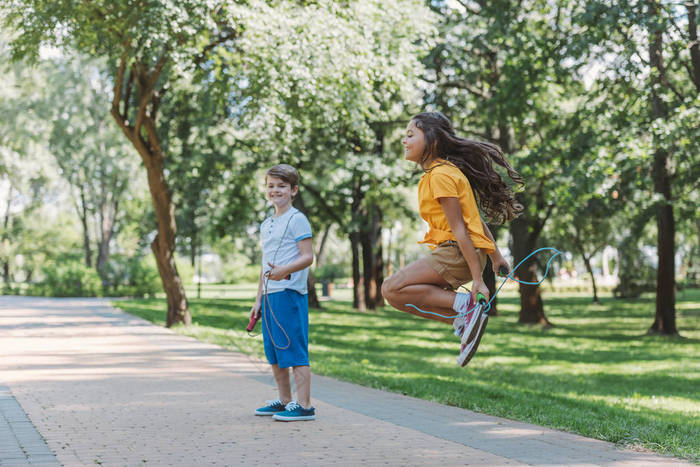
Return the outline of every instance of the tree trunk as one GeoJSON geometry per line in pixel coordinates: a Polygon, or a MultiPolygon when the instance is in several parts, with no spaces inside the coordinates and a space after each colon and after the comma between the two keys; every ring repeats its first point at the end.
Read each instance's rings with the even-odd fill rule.
{"type": "Polygon", "coordinates": [[[10,269],[9,260],[5,260],[2,265],[3,275],[3,279],[5,287],[9,290],[10,286],[10,269]]]}
{"type": "Polygon", "coordinates": [[[359,309],[364,311],[366,309],[365,305],[363,289],[361,283],[360,265],[359,256],[359,248],[360,242],[359,238],[360,234],[357,232],[352,232],[349,237],[351,242],[352,260],[353,293],[353,308],[359,309]]]}
{"type": "Polygon", "coordinates": [[[332,224],[328,224],[324,230],[321,240],[316,252],[315,267],[317,268],[323,266],[323,254],[325,250],[325,246],[327,241],[332,224]]]}
{"type": "MultiPolygon", "coordinates": [[[[510,222],[510,227],[514,264],[516,265],[534,250],[545,220],[533,219],[527,211],[527,206],[522,194],[516,195],[518,202],[524,206],[523,213],[517,218],[510,222]]],[[[552,326],[545,315],[539,285],[520,284],[521,309],[519,316],[519,323],[530,324],[539,324],[547,326],[552,326]]],[[[537,282],[537,263],[535,257],[530,257],[516,270],[516,275],[520,280],[528,282],[537,282]]]]}
{"type": "Polygon", "coordinates": [[[381,213],[378,206],[372,206],[368,215],[363,224],[363,228],[360,234],[360,240],[362,247],[363,269],[364,298],[367,308],[372,309],[383,305],[383,298],[381,294],[381,285],[383,281],[383,266],[381,236],[381,213]]]}
{"type": "MultiPolygon", "coordinates": [[[[494,273],[492,263],[489,257],[487,257],[487,261],[483,273],[483,279],[489,291],[490,296],[492,297],[491,306],[489,313],[490,316],[497,316],[499,315],[497,307],[498,297],[494,295],[500,282],[497,278],[496,274],[494,273]]],[[[497,239],[498,232],[502,226],[489,224],[488,226],[495,240],[497,239]]],[[[512,268],[514,265],[511,265],[512,268]]]]}
{"type": "Polygon", "coordinates": [[[591,264],[590,257],[587,257],[584,253],[582,255],[586,269],[590,276],[592,285],[593,293],[593,303],[600,304],[597,293],[597,288],[596,283],[591,264]]]}
{"type": "MultiPolygon", "coordinates": [[[[671,195],[670,154],[666,148],[660,147],[661,142],[654,138],[655,149],[653,166],[654,190],[664,198],[657,203],[657,247],[658,259],[655,319],[648,332],[652,334],[678,335],[675,319],[675,225],[671,195]]],[[[661,120],[665,121],[668,117],[668,108],[656,91],[666,81],[663,57],[663,33],[653,21],[650,24],[649,62],[651,69],[650,73],[651,85],[651,100],[650,104],[652,120],[661,120]]],[[[649,2],[649,16],[656,19],[659,15],[657,3],[649,2]]]]}
{"type": "Polygon", "coordinates": [[[497,287],[496,280],[496,276],[493,270],[491,259],[488,256],[485,268],[483,272],[483,280],[489,291],[490,296],[492,297],[491,306],[490,310],[488,312],[488,316],[498,316],[499,314],[496,306],[498,297],[494,296],[497,287]]]}
{"type": "Polygon", "coordinates": [[[374,305],[381,307],[385,306],[385,301],[381,291],[384,278],[384,271],[383,248],[381,227],[381,223],[380,225],[377,242],[376,241],[375,262],[373,276],[375,295],[374,305]]]}
{"type": "Polygon", "coordinates": [[[133,63],[128,63],[126,51],[121,58],[115,82],[111,112],[114,119],[140,155],[146,169],[149,187],[157,221],[158,233],[151,244],[167,300],[166,326],[170,327],[176,323],[191,324],[191,316],[188,310],[188,303],[182,282],[177,270],[174,256],[176,225],[172,195],[165,178],[164,169],[164,160],[165,156],[157,130],[156,122],[159,100],[163,95],[156,92],[155,87],[159,77],[168,60],[167,55],[162,56],[152,69],[135,59],[133,63]],[[136,77],[138,96],[134,99],[130,99],[132,80],[128,80],[126,90],[122,90],[126,68],[131,65],[130,77],[136,77]],[[119,108],[123,101],[124,110],[119,108]],[[134,110],[129,107],[135,102],[134,110]]]}
{"type": "Polygon", "coordinates": [[[106,284],[106,266],[109,260],[110,252],[109,247],[114,231],[114,226],[116,214],[118,210],[118,200],[121,193],[114,193],[114,197],[112,203],[108,202],[101,206],[101,238],[98,247],[97,270],[105,286],[106,284]]]}
{"type": "Polygon", "coordinates": [[[349,236],[351,244],[352,256],[353,296],[353,307],[365,312],[367,304],[365,300],[364,287],[365,286],[360,269],[360,253],[362,222],[365,216],[362,213],[362,203],[364,196],[361,185],[362,183],[362,174],[356,171],[353,175],[353,197],[351,209],[352,231],[349,236]]]}
{"type": "Polygon", "coordinates": [[[155,256],[163,287],[166,293],[168,306],[166,324],[167,328],[178,323],[191,324],[191,318],[188,308],[188,304],[183,285],[176,266],[174,254],[175,250],[175,238],[176,228],[174,210],[174,204],[163,172],[162,161],[156,160],[147,165],[149,186],[157,219],[158,233],[151,244],[151,248],[155,256]]]}
{"type": "Polygon", "coordinates": [[[593,293],[593,303],[600,304],[597,294],[597,289],[595,279],[590,261],[593,254],[587,256],[583,242],[581,238],[581,233],[579,229],[579,226],[574,223],[574,242],[578,251],[582,258],[584,262],[586,269],[590,276],[592,285],[593,293]]]}
{"type": "MultiPolygon", "coordinates": [[[[3,222],[3,234],[1,240],[3,244],[9,237],[8,229],[9,227],[11,203],[12,203],[12,192],[13,188],[10,183],[9,190],[3,222]]],[[[10,263],[9,265],[10,258],[9,251],[8,256],[3,263],[3,278],[5,286],[8,288],[10,287],[10,263]]]]}
{"type": "Polygon", "coordinates": [[[92,254],[89,235],[88,217],[88,213],[84,191],[81,186],[80,191],[80,205],[76,207],[83,227],[83,237],[85,256],[85,262],[87,267],[92,267],[92,254]]]}
{"type": "Polygon", "coordinates": [[[692,71],[691,78],[695,86],[697,92],[700,93],[700,44],[698,40],[696,16],[697,8],[695,1],[687,0],[685,4],[687,12],[690,50],[690,54],[692,67],[692,71]]]}
{"type": "Polygon", "coordinates": [[[308,278],[307,279],[308,301],[309,307],[318,309],[322,308],[321,304],[318,297],[315,286],[315,278],[312,270],[309,268],[308,278]]]}

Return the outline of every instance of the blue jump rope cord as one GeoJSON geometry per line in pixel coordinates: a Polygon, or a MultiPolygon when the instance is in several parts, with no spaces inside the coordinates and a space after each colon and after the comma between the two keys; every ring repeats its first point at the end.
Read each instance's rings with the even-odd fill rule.
{"type": "Polygon", "coordinates": [[[478,308],[483,306],[483,313],[487,313],[491,309],[491,304],[507,281],[509,279],[513,280],[521,284],[530,285],[539,285],[545,280],[548,274],[551,262],[558,256],[562,254],[562,252],[552,247],[543,247],[532,252],[517,264],[504,279],[503,281],[491,298],[485,305],[477,302],[472,308],[462,313],[458,313],[452,316],[447,316],[439,313],[423,310],[412,304],[406,304],[406,306],[411,307],[422,313],[449,319],[468,315],[475,311],[478,308]],[[541,280],[537,282],[532,282],[517,280],[513,275],[518,268],[530,257],[541,251],[545,251],[548,250],[555,252],[555,254],[551,256],[547,263],[545,272],[541,280]]]}

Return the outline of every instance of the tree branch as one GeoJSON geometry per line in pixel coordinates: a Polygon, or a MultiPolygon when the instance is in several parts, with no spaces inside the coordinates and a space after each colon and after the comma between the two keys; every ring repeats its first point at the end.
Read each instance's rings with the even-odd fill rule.
{"type": "Polygon", "coordinates": [[[134,78],[133,68],[130,68],[129,75],[127,82],[127,86],[125,95],[124,100],[123,113],[123,117],[128,125],[128,112],[130,99],[134,78]]]}
{"type": "Polygon", "coordinates": [[[113,92],[113,96],[111,113],[118,125],[130,140],[132,138],[131,129],[128,125],[128,123],[125,118],[119,111],[119,105],[121,97],[121,92],[126,64],[127,57],[126,56],[126,52],[123,52],[121,57],[113,92]]]}
{"type": "Polygon", "coordinates": [[[478,10],[477,10],[472,7],[465,1],[461,0],[457,0],[464,8],[466,11],[474,15],[480,16],[482,11],[478,10]]]}
{"type": "Polygon", "coordinates": [[[670,22],[673,27],[679,34],[683,39],[688,39],[687,35],[684,32],[677,24],[672,14],[672,11],[669,11],[669,9],[670,5],[665,5],[661,4],[660,6],[662,10],[668,14],[668,18],[670,22]]]}
{"type": "Polygon", "coordinates": [[[149,76],[143,64],[138,62],[133,65],[137,70],[139,85],[139,101],[137,114],[134,126],[134,130],[137,135],[140,135],[141,128],[147,116],[147,108],[152,99],[157,81],[167,61],[167,55],[163,55],[158,61],[151,75],[149,76]]]}
{"type": "Polygon", "coordinates": [[[700,45],[698,41],[696,17],[697,6],[694,1],[687,1],[685,5],[686,6],[688,21],[688,26],[690,42],[690,53],[693,70],[691,77],[692,80],[695,85],[697,92],[700,93],[700,45]]]}
{"type": "Polygon", "coordinates": [[[344,225],[342,221],[332,208],[327,204],[325,199],[323,195],[317,190],[310,185],[304,185],[304,191],[311,193],[321,205],[327,213],[334,221],[340,225],[344,225]]]}

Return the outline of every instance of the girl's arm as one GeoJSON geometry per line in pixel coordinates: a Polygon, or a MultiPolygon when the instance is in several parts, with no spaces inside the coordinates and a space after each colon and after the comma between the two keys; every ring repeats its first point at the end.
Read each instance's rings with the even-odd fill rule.
{"type": "Polygon", "coordinates": [[[482,220],[481,220],[484,231],[489,239],[493,242],[495,248],[494,252],[493,252],[488,255],[491,260],[494,273],[498,276],[501,266],[505,267],[509,274],[510,272],[510,267],[508,263],[502,255],[490,230],[487,224],[482,220]]]}
{"type": "Polygon", "coordinates": [[[269,263],[268,264],[271,268],[268,277],[272,280],[281,280],[290,274],[298,271],[310,266],[313,262],[313,253],[312,240],[310,237],[297,242],[300,253],[300,255],[294,262],[284,265],[273,265],[269,263]]]}
{"type": "Polygon", "coordinates": [[[459,247],[468,265],[473,279],[472,295],[476,300],[476,294],[480,292],[489,300],[489,291],[483,280],[481,263],[477,254],[473,243],[470,237],[462,216],[461,206],[458,198],[450,197],[442,197],[438,199],[445,214],[450,228],[456,239],[459,247]]]}

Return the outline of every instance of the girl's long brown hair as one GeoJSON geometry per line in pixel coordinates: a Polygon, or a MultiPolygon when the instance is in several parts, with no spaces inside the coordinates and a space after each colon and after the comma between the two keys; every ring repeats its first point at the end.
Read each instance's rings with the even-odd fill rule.
{"type": "Polygon", "coordinates": [[[448,118],[440,112],[425,112],[414,116],[412,120],[423,133],[425,140],[425,149],[419,163],[422,167],[431,158],[439,157],[453,164],[462,171],[469,181],[476,196],[478,205],[485,216],[492,222],[499,224],[514,219],[523,208],[516,200],[512,190],[495,170],[493,164],[495,163],[505,168],[509,177],[517,184],[524,185],[523,179],[520,174],[514,170],[505,158],[499,146],[491,143],[475,141],[457,136],[448,118]]]}

